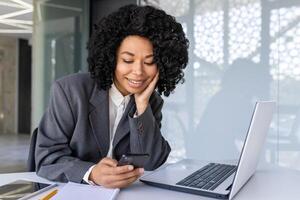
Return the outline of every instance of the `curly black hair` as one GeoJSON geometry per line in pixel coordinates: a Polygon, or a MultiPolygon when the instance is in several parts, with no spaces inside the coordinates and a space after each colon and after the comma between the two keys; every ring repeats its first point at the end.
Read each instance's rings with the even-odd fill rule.
{"type": "Polygon", "coordinates": [[[181,24],[177,22],[173,16],[167,14],[162,10],[149,6],[126,5],[106,17],[101,19],[98,23],[93,26],[93,31],[87,46],[88,52],[88,57],[89,71],[92,78],[96,80],[98,88],[101,89],[106,90],[110,88],[113,82],[113,78],[117,60],[116,62],[117,51],[124,38],[130,35],[135,35],[147,38],[151,41],[153,48],[154,61],[158,67],[159,73],[159,79],[157,85],[158,92],[167,96],[176,88],[177,83],[184,82],[184,74],[183,70],[187,66],[188,60],[188,50],[189,42],[185,35],[181,24]]]}

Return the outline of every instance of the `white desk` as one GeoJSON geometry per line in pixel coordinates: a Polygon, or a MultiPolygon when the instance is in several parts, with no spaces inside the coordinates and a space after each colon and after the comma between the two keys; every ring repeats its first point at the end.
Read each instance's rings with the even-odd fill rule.
{"type": "MultiPolygon", "coordinates": [[[[281,168],[282,169],[262,170],[258,170],[256,173],[234,198],[234,200],[300,200],[300,171],[292,170],[281,168]]],[[[138,181],[126,189],[122,189],[120,193],[117,198],[117,200],[134,200],[138,199],[147,200],[161,200],[159,199],[166,200],[168,199],[173,200],[180,200],[184,199],[193,200],[201,200],[199,199],[208,200],[212,200],[212,198],[207,198],[196,195],[167,190],[162,189],[146,185],[138,181]]],[[[47,183],[48,181],[38,176],[34,173],[24,172],[26,173],[22,173],[0,174],[0,185],[11,182],[18,179],[24,179],[38,181],[47,183]]],[[[32,198],[37,200],[39,196],[32,198]]],[[[58,186],[62,188],[62,185],[58,186]]],[[[41,196],[45,194],[41,194],[41,196]]]]}

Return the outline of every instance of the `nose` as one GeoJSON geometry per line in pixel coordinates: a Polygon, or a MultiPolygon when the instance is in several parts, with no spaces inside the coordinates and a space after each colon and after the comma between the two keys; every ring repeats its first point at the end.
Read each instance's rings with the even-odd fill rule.
{"type": "Polygon", "coordinates": [[[133,66],[132,72],[136,75],[142,75],[143,71],[143,64],[140,60],[139,62],[136,62],[133,66]]]}

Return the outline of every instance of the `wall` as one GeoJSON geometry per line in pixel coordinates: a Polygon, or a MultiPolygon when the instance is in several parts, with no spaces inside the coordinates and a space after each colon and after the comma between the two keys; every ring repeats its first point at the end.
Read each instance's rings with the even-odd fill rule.
{"type": "Polygon", "coordinates": [[[17,105],[16,101],[17,91],[16,85],[17,81],[17,39],[13,38],[0,36],[0,133],[16,133],[16,121],[17,105]]]}

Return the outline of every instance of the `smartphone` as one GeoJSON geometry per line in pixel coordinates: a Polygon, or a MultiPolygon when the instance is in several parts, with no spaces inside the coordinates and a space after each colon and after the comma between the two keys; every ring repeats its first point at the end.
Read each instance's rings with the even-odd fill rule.
{"type": "Polygon", "coordinates": [[[144,168],[145,163],[146,163],[149,158],[149,154],[123,154],[119,161],[118,162],[118,166],[131,165],[132,165],[136,168],[144,168]]]}

